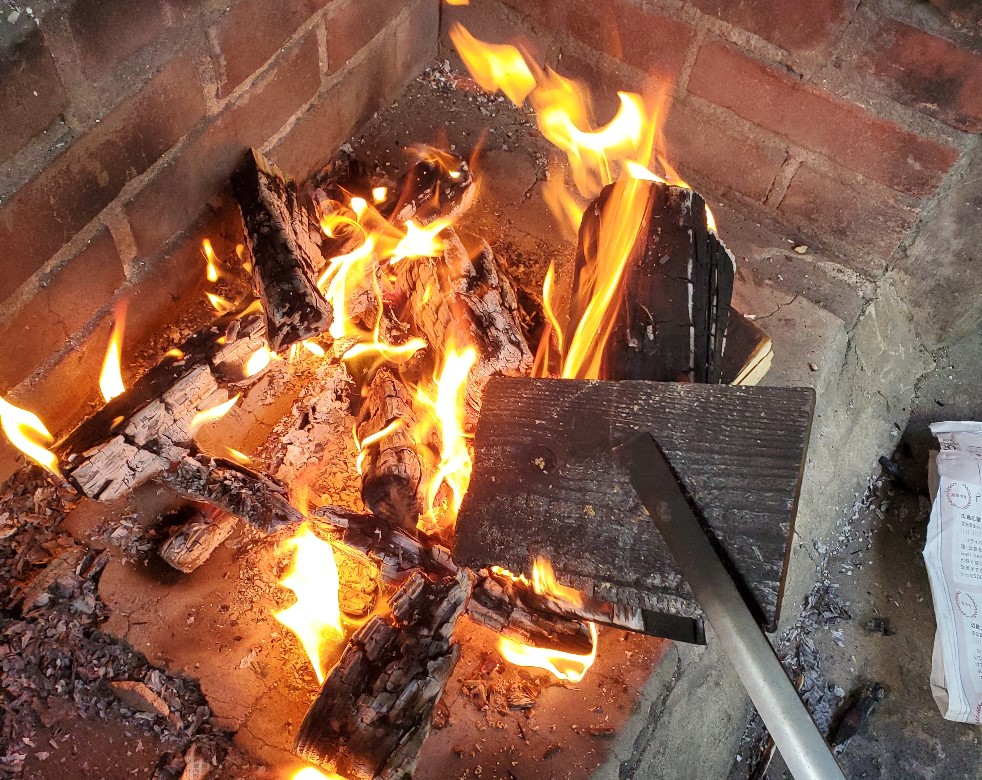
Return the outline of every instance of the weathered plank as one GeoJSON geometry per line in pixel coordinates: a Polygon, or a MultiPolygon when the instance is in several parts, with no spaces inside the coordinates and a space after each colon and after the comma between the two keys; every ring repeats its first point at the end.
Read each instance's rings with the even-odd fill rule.
{"type": "Polygon", "coordinates": [[[494,378],[488,385],[475,443],[474,473],[457,522],[455,560],[475,568],[495,564],[528,576],[535,556],[550,559],[559,581],[602,601],[636,607],[658,618],[644,630],[688,641],[702,641],[702,613],[680,575],[665,544],[638,501],[625,474],[617,466],[610,449],[638,432],[648,431],[658,440],[700,511],[710,537],[751,602],[757,618],[771,631],[776,625],[815,396],[810,388],[750,388],[695,384],[494,378]]]}

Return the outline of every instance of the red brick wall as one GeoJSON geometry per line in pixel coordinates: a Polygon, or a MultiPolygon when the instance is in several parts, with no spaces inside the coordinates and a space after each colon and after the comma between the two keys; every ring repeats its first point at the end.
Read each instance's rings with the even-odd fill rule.
{"type": "Polygon", "coordinates": [[[78,0],[61,3],[37,18],[22,13],[0,27],[0,240],[4,273],[0,274],[0,394],[37,412],[56,430],[64,429],[93,395],[115,302],[130,301],[125,349],[134,347],[200,299],[204,266],[197,249],[203,236],[234,241],[235,224],[225,191],[228,175],[248,145],[264,148],[289,174],[301,178],[326,160],[355,127],[403,88],[437,52],[438,0],[78,0]]]}
{"type": "Polygon", "coordinates": [[[669,159],[702,190],[742,206],[757,219],[769,222],[793,240],[832,251],[863,275],[875,276],[882,272],[936,194],[948,187],[982,127],[982,16],[961,0],[931,0],[931,4],[874,0],[864,3],[842,0],[472,0],[469,6],[444,9],[442,30],[458,19],[480,38],[500,43],[522,36],[543,59],[561,73],[587,79],[599,91],[641,87],[650,74],[669,87],[673,102],[666,125],[669,159]]]}

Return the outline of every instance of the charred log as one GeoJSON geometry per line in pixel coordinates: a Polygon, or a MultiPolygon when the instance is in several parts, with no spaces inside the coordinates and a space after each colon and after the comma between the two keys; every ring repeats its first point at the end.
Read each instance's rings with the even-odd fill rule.
{"type": "Polygon", "coordinates": [[[721,382],[722,360],[735,269],[733,257],[707,223],[706,205],[702,197],[691,189],[654,182],[637,183],[648,188],[644,215],[618,289],[620,304],[615,316],[601,326],[584,322],[585,308],[603,277],[598,260],[606,232],[617,229],[607,210],[619,211],[620,183],[609,185],[587,209],[580,227],[567,334],[569,340],[578,327],[601,328],[602,335],[609,332],[600,362],[602,378],[713,383],[721,382]]]}
{"type": "Polygon", "coordinates": [[[446,248],[441,258],[419,258],[401,264],[396,283],[406,300],[406,315],[435,349],[474,347],[478,356],[469,374],[465,397],[468,423],[473,427],[479,414],[484,386],[492,375],[519,376],[531,373],[532,356],[521,330],[516,297],[510,282],[500,269],[489,246],[484,241],[476,252],[470,253],[453,230],[448,229],[441,234],[446,248]]]}
{"type": "Polygon", "coordinates": [[[353,635],[337,665],[331,670],[319,694],[300,727],[294,749],[299,756],[330,771],[354,779],[390,778],[394,780],[413,776],[421,747],[430,729],[433,711],[459,657],[459,646],[452,641],[452,632],[469,596],[469,580],[464,572],[435,581],[417,570],[390,599],[390,615],[373,618],[353,635]]]}
{"type": "Polygon", "coordinates": [[[417,423],[409,392],[396,373],[387,368],[380,368],[365,389],[357,425],[357,436],[362,445],[362,500],[378,516],[394,526],[413,531],[423,507],[425,479],[427,465],[421,450],[425,445],[416,442],[412,436],[417,423]]]}
{"type": "Polygon", "coordinates": [[[232,188],[240,208],[253,269],[253,279],[266,316],[268,337],[271,349],[278,351],[297,342],[320,334],[331,326],[333,310],[316,286],[316,273],[322,264],[319,225],[312,212],[302,201],[294,183],[286,181],[279,169],[251,148],[231,179],[232,188]]]}
{"type": "Polygon", "coordinates": [[[191,519],[179,526],[161,546],[159,553],[161,558],[172,567],[182,572],[190,574],[204,564],[217,547],[230,535],[238,519],[212,506],[206,506],[197,511],[191,519]]]}
{"type": "Polygon", "coordinates": [[[428,147],[416,149],[419,158],[399,180],[389,193],[388,198],[379,205],[380,212],[393,222],[402,223],[412,220],[418,224],[426,224],[438,218],[455,219],[468,209],[476,196],[477,189],[472,171],[466,161],[458,155],[428,147]]]}

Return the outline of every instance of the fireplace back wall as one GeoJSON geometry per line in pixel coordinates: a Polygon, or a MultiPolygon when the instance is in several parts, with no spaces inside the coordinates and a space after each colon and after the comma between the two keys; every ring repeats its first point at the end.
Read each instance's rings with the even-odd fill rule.
{"type": "Polygon", "coordinates": [[[379,106],[391,100],[437,54],[439,30],[459,18],[479,37],[498,42],[524,35],[550,64],[611,94],[615,88],[638,87],[649,72],[669,86],[673,101],[666,128],[670,157],[698,187],[800,243],[838,257],[845,267],[875,282],[891,269],[907,287],[925,340],[942,341],[979,319],[982,285],[971,272],[982,203],[965,197],[959,185],[982,174],[976,134],[982,127],[982,59],[979,55],[979,9],[958,0],[852,2],[771,0],[476,0],[456,8],[431,0],[87,0],[8,3],[0,27],[0,237],[4,272],[0,278],[0,394],[35,411],[58,432],[71,425],[93,395],[116,301],[130,301],[126,347],[132,350],[192,305],[200,305],[204,270],[199,241],[207,234],[228,252],[236,239],[234,211],[223,194],[229,173],[246,146],[259,146],[290,174],[303,178],[379,106]]]}

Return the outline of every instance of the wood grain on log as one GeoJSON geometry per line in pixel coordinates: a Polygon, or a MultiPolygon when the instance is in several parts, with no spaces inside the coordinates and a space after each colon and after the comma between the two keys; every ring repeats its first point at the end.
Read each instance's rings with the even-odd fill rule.
{"type": "Polygon", "coordinates": [[[475,470],[457,522],[454,554],[458,563],[478,568],[495,564],[528,577],[535,556],[550,560],[561,583],[607,603],[636,607],[659,616],[661,635],[692,641],[702,638],[702,614],[655,528],[649,523],[628,481],[611,456],[611,447],[644,430],[653,434],[665,450],[703,516],[708,533],[762,624],[771,631],[776,626],[815,393],[807,388],[747,388],[692,384],[512,379],[496,378],[489,383],[475,446],[475,470]]]}
{"type": "Polygon", "coordinates": [[[395,526],[414,531],[423,506],[427,461],[423,449],[426,445],[415,440],[414,433],[417,423],[410,393],[395,371],[383,367],[378,370],[364,391],[357,426],[358,441],[371,443],[363,444],[362,479],[362,500],[379,517],[395,526]]]}
{"type": "Polygon", "coordinates": [[[352,780],[411,778],[418,760],[419,750],[430,729],[433,710],[451,674],[459,654],[459,646],[452,641],[452,633],[469,595],[469,580],[465,572],[435,580],[417,570],[389,600],[390,615],[374,617],[353,635],[337,665],[331,670],[319,694],[300,727],[293,750],[302,758],[352,780]]]}
{"type": "Polygon", "coordinates": [[[441,235],[446,249],[440,258],[418,258],[401,262],[397,267],[397,285],[407,301],[405,317],[412,322],[435,350],[475,348],[477,359],[469,374],[465,392],[467,423],[472,428],[479,416],[484,386],[492,375],[519,376],[530,374],[532,366],[532,356],[519,325],[517,301],[511,283],[499,268],[489,246],[484,241],[476,252],[470,253],[455,232],[448,228],[441,235]]]}
{"type": "Polygon", "coordinates": [[[287,181],[279,169],[254,149],[250,149],[232,176],[232,189],[240,207],[256,290],[265,311],[270,348],[279,351],[295,343],[326,331],[332,323],[332,307],[316,287],[316,273],[323,263],[320,245],[320,227],[311,210],[302,200],[294,183],[287,181]]]}
{"type": "MultiPolygon", "coordinates": [[[[610,379],[644,379],[662,381],[720,382],[723,349],[735,268],[733,257],[708,226],[704,199],[693,190],[655,182],[643,182],[647,189],[645,211],[619,286],[619,302],[602,354],[600,377],[610,379]]],[[[580,227],[567,334],[569,340],[583,319],[586,302],[594,296],[599,249],[614,220],[605,211],[618,206],[620,183],[609,185],[587,209],[580,227]]]]}

